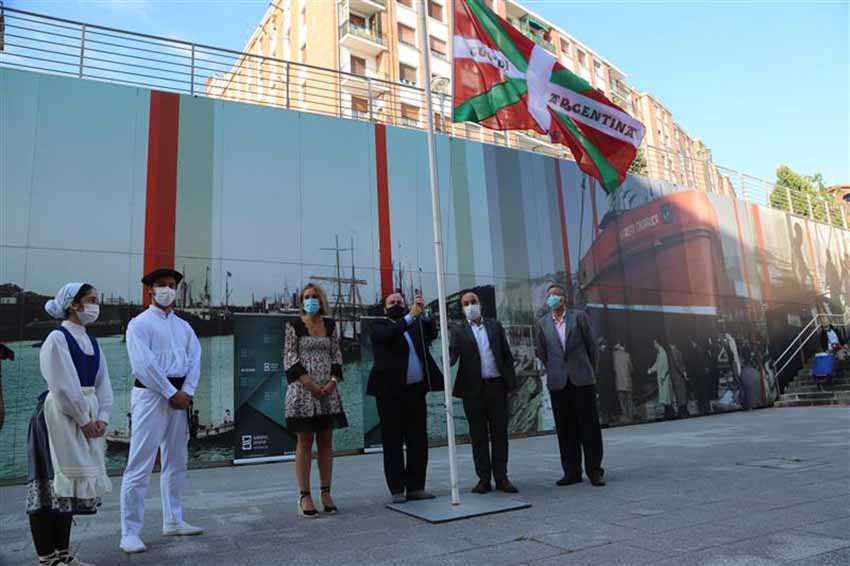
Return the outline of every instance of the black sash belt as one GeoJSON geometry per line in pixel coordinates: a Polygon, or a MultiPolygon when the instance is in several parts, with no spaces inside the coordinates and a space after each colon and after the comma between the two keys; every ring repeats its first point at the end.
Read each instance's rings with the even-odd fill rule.
{"type": "MultiPolygon", "coordinates": [[[[185,377],[171,377],[167,379],[176,389],[180,390],[185,381],[185,377]]],[[[135,387],[142,388],[148,388],[142,382],[137,379],[134,384],[135,387]]]]}

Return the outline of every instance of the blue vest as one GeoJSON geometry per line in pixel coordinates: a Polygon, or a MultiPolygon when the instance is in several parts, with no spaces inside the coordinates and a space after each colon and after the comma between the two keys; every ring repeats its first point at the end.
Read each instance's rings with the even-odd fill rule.
{"type": "Polygon", "coordinates": [[[100,350],[97,341],[93,336],[89,336],[94,350],[92,355],[88,355],[83,352],[76,340],[65,327],[59,325],[58,330],[62,332],[65,336],[74,365],[76,369],[79,380],[82,387],[95,387],[96,379],[100,364],[100,350]]]}

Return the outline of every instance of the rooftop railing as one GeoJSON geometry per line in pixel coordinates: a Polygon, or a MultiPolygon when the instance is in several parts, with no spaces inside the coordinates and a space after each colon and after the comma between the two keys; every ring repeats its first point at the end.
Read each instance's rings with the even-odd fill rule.
{"type": "MultiPolygon", "coordinates": [[[[271,54],[243,52],[64,19],[12,8],[0,8],[5,23],[4,48],[0,53],[0,66],[208,97],[420,129],[427,128],[423,88],[403,82],[392,82],[376,77],[372,70],[357,74],[285,60],[277,50],[283,42],[271,41],[271,54]]],[[[777,185],[769,181],[717,165],[684,150],[676,151],[644,144],[641,148],[642,167],[635,166],[634,172],[681,187],[728,195],[844,228],[850,223],[850,206],[838,200],[777,185]]],[[[435,125],[442,134],[574,160],[568,148],[553,144],[533,132],[496,132],[471,123],[451,123],[452,100],[445,88],[434,93],[435,125]]]]}

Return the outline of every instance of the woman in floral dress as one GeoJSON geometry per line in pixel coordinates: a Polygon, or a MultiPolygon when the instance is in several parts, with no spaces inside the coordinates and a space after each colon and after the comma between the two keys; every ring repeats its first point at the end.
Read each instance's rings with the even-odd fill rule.
{"type": "Polygon", "coordinates": [[[317,285],[309,284],[302,290],[300,298],[302,316],[286,325],[284,367],[288,382],[285,404],[286,428],[297,436],[296,459],[296,475],[300,490],[298,512],[301,517],[317,517],[319,513],[312,500],[310,486],[312,451],[314,437],[316,442],[323,508],[326,513],[333,513],[337,511],[330,494],[333,460],[333,429],[348,427],[347,420],[337,386],[342,379],[342,356],[338,337],[333,319],[327,317],[330,313],[325,292],[317,285]]]}

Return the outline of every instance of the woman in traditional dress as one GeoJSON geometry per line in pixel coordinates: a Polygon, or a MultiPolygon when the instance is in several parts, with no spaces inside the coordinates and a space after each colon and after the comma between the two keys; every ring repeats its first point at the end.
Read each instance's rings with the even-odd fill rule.
{"type": "Polygon", "coordinates": [[[100,503],[100,497],[111,490],[111,483],[106,473],[105,460],[106,443],[105,435],[113,401],[113,395],[105,357],[95,338],[87,335],[86,326],[98,319],[99,307],[97,291],[91,284],[69,283],[61,288],[54,299],[47,302],[45,309],[54,318],[63,320],[60,326],[48,335],[40,349],[40,369],[49,389],[39,397],[28,431],[28,474],[27,507],[32,535],[40,566],[91,566],[73,557],[70,552],[70,535],[73,516],[95,514],[100,503]]]}
{"type": "Polygon", "coordinates": [[[297,435],[296,460],[296,475],[300,491],[298,510],[300,516],[311,518],[319,515],[312,500],[310,486],[310,476],[313,442],[315,437],[321,488],[321,500],[325,513],[333,513],[337,511],[330,494],[333,462],[333,429],[349,426],[337,387],[342,378],[342,356],[338,337],[333,319],[326,317],[330,312],[324,291],[316,285],[309,284],[301,291],[300,302],[303,316],[290,322],[286,327],[284,367],[288,382],[285,404],[286,428],[297,435]]]}
{"type": "Polygon", "coordinates": [[[658,340],[654,340],[654,345],[657,355],[654,365],[647,370],[647,374],[656,373],[658,389],[658,404],[663,405],[665,418],[671,418],[673,415],[673,402],[674,394],[671,379],[670,381],[668,356],[665,350],[658,340]]]}

